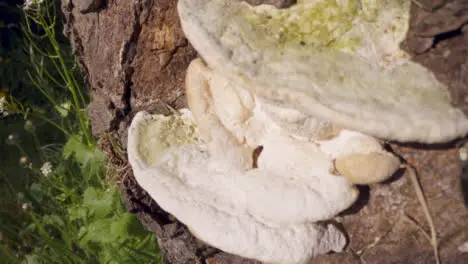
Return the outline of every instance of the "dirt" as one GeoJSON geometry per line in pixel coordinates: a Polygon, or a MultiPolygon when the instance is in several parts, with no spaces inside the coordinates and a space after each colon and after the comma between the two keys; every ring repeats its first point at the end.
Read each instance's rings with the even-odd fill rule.
{"type": "MultiPolygon", "coordinates": [[[[127,128],[134,114],[141,110],[157,113],[168,112],[166,105],[176,108],[185,107],[184,82],[185,70],[196,53],[183,36],[176,12],[176,0],[108,0],[105,8],[83,13],[74,4],[75,0],[63,1],[63,8],[67,24],[65,31],[70,38],[93,97],[93,102],[88,108],[94,133],[98,135],[112,131],[117,132],[122,143],[125,147],[127,128]]],[[[337,223],[345,229],[350,242],[345,252],[330,254],[318,257],[309,263],[435,263],[432,248],[424,232],[429,233],[428,225],[409,179],[402,171],[385,183],[369,186],[361,186],[361,197],[355,205],[337,218],[337,223]]],[[[449,87],[454,105],[468,113],[468,26],[468,2],[464,0],[451,1],[437,0],[413,0],[410,29],[402,47],[413,55],[413,59],[432,70],[438,79],[449,87]]],[[[456,248],[468,239],[468,210],[464,203],[461,191],[460,174],[462,166],[455,143],[433,146],[391,144],[388,147],[416,168],[435,223],[442,263],[468,263],[468,253],[460,253],[456,248]]],[[[135,182],[130,173],[123,182],[125,199],[129,211],[137,214],[143,224],[158,236],[158,242],[164,253],[165,262],[174,264],[199,263],[218,264],[259,263],[222,252],[194,238],[182,224],[161,209],[135,182]]],[[[269,1],[277,3],[288,1],[269,1]]]]}

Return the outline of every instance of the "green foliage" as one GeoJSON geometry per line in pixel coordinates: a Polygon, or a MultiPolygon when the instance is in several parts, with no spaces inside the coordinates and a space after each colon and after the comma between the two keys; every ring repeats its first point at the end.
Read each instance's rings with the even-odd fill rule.
{"type": "Polygon", "coordinates": [[[9,12],[23,19],[22,27],[14,23],[14,19],[7,20],[0,16],[0,34],[2,38],[0,45],[0,100],[0,148],[7,151],[0,152],[0,239],[0,258],[3,263],[160,263],[155,236],[144,229],[136,216],[126,211],[119,189],[108,181],[103,181],[104,175],[108,174],[106,155],[96,147],[97,140],[92,135],[85,109],[88,99],[67,40],[60,34],[61,28],[55,2],[51,0],[30,1],[31,5],[24,9],[0,2],[0,13],[5,14],[9,12]],[[9,36],[8,42],[2,40],[5,33],[9,36]]]}
{"type": "MultiPolygon", "coordinates": [[[[65,243],[60,248],[47,242],[48,247],[36,248],[26,256],[35,261],[44,261],[51,256],[57,255],[56,259],[63,261],[71,261],[75,263],[76,256],[83,260],[76,263],[158,263],[158,256],[156,256],[155,237],[144,229],[135,215],[126,212],[119,193],[115,187],[105,190],[93,187],[88,187],[75,204],[68,205],[66,210],[52,214],[46,214],[35,217],[35,221],[21,230],[21,237],[34,236],[42,231],[47,235],[40,240],[49,241],[59,238],[65,243]],[[57,256],[64,253],[67,258],[57,256]]],[[[40,243],[34,240],[34,244],[40,243]]]]}
{"type": "Polygon", "coordinates": [[[73,156],[80,166],[85,176],[84,180],[89,183],[93,178],[98,177],[102,174],[102,171],[105,165],[105,154],[101,151],[95,146],[89,146],[83,143],[83,140],[79,140],[79,136],[71,136],[68,140],[64,147],[63,152],[63,158],[68,160],[73,156]]]}

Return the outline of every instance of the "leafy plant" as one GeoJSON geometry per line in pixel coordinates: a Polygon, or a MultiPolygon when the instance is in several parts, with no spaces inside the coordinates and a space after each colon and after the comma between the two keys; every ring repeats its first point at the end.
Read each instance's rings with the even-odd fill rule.
{"type": "MultiPolygon", "coordinates": [[[[7,263],[160,263],[154,234],[146,231],[136,217],[126,211],[119,189],[112,181],[104,180],[104,176],[112,171],[104,153],[96,147],[97,139],[92,136],[89,122],[85,109],[89,98],[86,93],[67,40],[59,34],[61,27],[55,2],[51,0],[28,0],[26,8],[22,9],[1,3],[2,8],[7,5],[8,11],[23,16],[23,26],[10,26],[21,30],[22,35],[17,35],[13,41],[15,45],[0,45],[0,58],[10,58],[9,67],[0,68],[2,84],[9,87],[5,90],[0,90],[0,124],[4,123],[4,128],[0,129],[0,136],[6,138],[5,142],[0,142],[0,148],[9,150],[0,154],[0,190],[0,258],[7,263]],[[18,165],[10,164],[16,160],[18,165]]],[[[7,24],[15,24],[9,20],[7,24]]]]}

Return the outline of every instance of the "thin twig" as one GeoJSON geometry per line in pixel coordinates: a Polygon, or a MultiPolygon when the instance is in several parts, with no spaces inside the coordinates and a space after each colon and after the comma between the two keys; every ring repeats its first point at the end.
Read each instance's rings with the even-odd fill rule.
{"type": "Polygon", "coordinates": [[[437,236],[434,223],[428,207],[427,201],[425,197],[421,186],[419,182],[417,177],[416,170],[409,164],[402,165],[402,168],[406,168],[408,172],[410,178],[418,199],[421,205],[426,218],[428,222],[430,227],[431,237],[431,244],[433,248],[436,261],[437,264],[441,264],[440,263],[438,248],[437,236]]]}
{"type": "Polygon", "coordinates": [[[416,226],[424,235],[428,240],[431,244],[432,243],[432,239],[430,235],[428,234],[427,233],[415,219],[410,216],[405,212],[403,213],[404,217],[403,219],[408,222],[416,226]]]}

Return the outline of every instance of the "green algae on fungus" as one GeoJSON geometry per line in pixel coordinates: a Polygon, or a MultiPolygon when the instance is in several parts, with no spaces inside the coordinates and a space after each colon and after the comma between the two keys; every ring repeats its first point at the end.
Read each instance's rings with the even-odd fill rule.
{"type": "Polygon", "coordinates": [[[304,0],[287,9],[278,9],[268,6],[253,7],[244,14],[245,19],[254,25],[256,29],[264,32],[263,34],[275,37],[280,44],[294,43],[305,45],[327,45],[334,40],[339,37],[352,28],[352,23],[357,15],[357,2],[353,1],[348,1],[343,5],[334,0],[327,0],[320,2],[308,0],[304,0]]]}
{"type": "MultiPolygon", "coordinates": [[[[410,1],[366,0],[357,1],[353,0],[299,0],[297,4],[286,9],[278,9],[266,5],[253,7],[246,4],[242,5],[240,12],[243,19],[252,25],[253,35],[262,35],[272,39],[279,47],[291,45],[304,45],[317,47],[326,46],[341,51],[353,54],[360,53],[369,53],[368,49],[375,50],[372,46],[388,46],[386,42],[393,46],[388,50],[393,51],[399,48],[397,44],[404,39],[408,27],[409,9],[410,1]]],[[[396,57],[400,58],[405,57],[402,51],[396,57]]],[[[383,60],[388,60],[388,55],[383,55],[383,60]]]]}
{"type": "MultiPolygon", "coordinates": [[[[282,11],[277,11],[272,7],[262,6],[252,7],[241,0],[178,0],[178,11],[185,36],[210,68],[247,88],[254,94],[266,102],[294,109],[321,120],[327,120],[339,126],[389,140],[410,141],[429,143],[444,142],[468,134],[468,120],[460,109],[454,109],[447,95],[447,87],[438,81],[429,70],[410,60],[409,55],[399,48],[400,43],[405,37],[409,22],[410,0],[371,0],[358,8],[358,13],[351,23],[352,27],[335,41],[325,45],[316,42],[311,44],[286,42],[282,43],[263,27],[252,23],[262,10],[269,10],[275,14],[291,13],[313,0],[304,0],[282,11]],[[368,18],[376,10],[374,20],[368,18]],[[348,47],[350,41],[353,48],[348,47]]],[[[335,2],[337,6],[347,6],[339,2],[335,2]]],[[[330,0],[317,1],[322,4],[330,0]]]]}
{"type": "Polygon", "coordinates": [[[139,150],[144,161],[149,164],[155,164],[167,150],[171,148],[193,143],[198,142],[198,140],[195,134],[196,129],[194,124],[189,120],[183,116],[175,115],[169,116],[157,115],[148,125],[142,128],[141,133],[141,140],[139,146],[139,150]]]}

